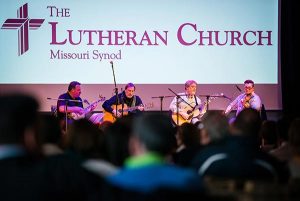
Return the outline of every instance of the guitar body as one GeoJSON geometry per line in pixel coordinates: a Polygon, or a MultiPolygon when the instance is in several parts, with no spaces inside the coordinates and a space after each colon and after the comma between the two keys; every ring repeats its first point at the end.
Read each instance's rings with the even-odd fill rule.
{"type": "Polygon", "coordinates": [[[116,121],[116,117],[112,115],[113,114],[104,110],[103,113],[104,114],[103,117],[103,122],[107,122],[105,121],[109,122],[113,122],[112,123],[116,121]]]}
{"type": "Polygon", "coordinates": [[[71,113],[70,116],[72,119],[77,120],[85,118],[85,114],[73,113],[71,113]]]}
{"type": "Polygon", "coordinates": [[[191,106],[186,106],[185,108],[181,108],[181,110],[190,116],[187,119],[183,118],[180,114],[174,113],[172,115],[172,119],[175,124],[179,126],[187,122],[187,123],[191,123],[192,119],[196,117],[200,119],[200,118],[204,117],[203,116],[206,112],[207,107],[206,107],[211,101],[212,100],[218,97],[217,95],[213,95],[206,101],[202,103],[204,104],[197,105],[193,108],[189,107],[191,106]]]}
{"type": "Polygon", "coordinates": [[[88,106],[89,107],[84,108],[84,112],[83,114],[75,113],[73,112],[68,115],[72,118],[72,119],[77,120],[85,118],[87,114],[91,112],[91,107],[99,102],[105,101],[105,97],[99,96],[99,99],[88,106]]]}
{"type": "MultiPolygon", "coordinates": [[[[104,121],[112,122],[112,123],[116,121],[117,117],[116,119],[115,114],[113,114],[104,110],[103,122],[104,121]]],[[[117,105],[113,105],[112,108],[113,110],[117,109],[121,114],[122,112],[122,104],[118,104],[120,105],[115,106],[117,105]]],[[[126,115],[128,115],[128,106],[125,104],[123,104],[123,113],[124,117],[126,115]]]]}
{"type": "Polygon", "coordinates": [[[191,122],[194,117],[198,117],[200,115],[200,111],[198,110],[190,111],[192,110],[185,110],[184,113],[185,111],[188,115],[189,113],[189,115],[188,119],[183,118],[179,113],[177,116],[177,113],[173,113],[172,115],[172,119],[175,124],[179,126],[183,124],[184,123],[191,123],[191,122]]]}
{"type": "MultiPolygon", "coordinates": [[[[112,123],[116,121],[117,117],[115,117],[115,114],[113,114],[104,110],[103,113],[104,113],[103,120],[103,121],[107,121],[112,122],[112,123]]],[[[123,116],[129,115],[128,114],[128,112],[130,112],[138,109],[140,106],[137,106],[129,107],[125,104],[123,104],[123,116]]],[[[122,104],[118,104],[120,105],[113,105],[112,108],[113,110],[117,109],[119,113],[122,113],[122,104]]],[[[150,104],[146,104],[142,107],[147,108],[151,108],[153,107],[153,103],[148,103],[150,104]]]]}

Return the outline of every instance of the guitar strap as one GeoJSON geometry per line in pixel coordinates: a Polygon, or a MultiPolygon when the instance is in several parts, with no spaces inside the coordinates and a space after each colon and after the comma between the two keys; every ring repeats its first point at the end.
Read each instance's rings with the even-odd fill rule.
{"type": "MultiPolygon", "coordinates": [[[[130,106],[128,104],[128,107],[134,107],[136,102],[136,97],[134,94],[133,99],[130,106]]],[[[125,102],[124,98],[125,98],[123,94],[123,92],[121,96],[122,104],[126,103],[125,102]]]]}
{"type": "MultiPolygon", "coordinates": [[[[200,114],[197,116],[192,118],[191,121],[192,123],[193,121],[193,119],[198,119],[195,121],[199,121],[200,114]]],[[[196,106],[195,104],[195,108],[198,104],[196,96],[194,95],[196,106]]]]}
{"type": "MultiPolygon", "coordinates": [[[[124,104],[125,100],[124,99],[124,94],[123,96],[124,92],[121,93],[121,99],[120,97],[121,101],[121,113],[123,117],[124,104]]],[[[119,102],[118,104],[120,104],[119,102]]]]}
{"type": "Polygon", "coordinates": [[[195,106],[199,105],[198,104],[196,96],[194,95],[196,105],[195,106]]]}
{"type": "Polygon", "coordinates": [[[136,100],[136,96],[134,94],[133,99],[131,106],[131,107],[135,106],[136,100]]]}

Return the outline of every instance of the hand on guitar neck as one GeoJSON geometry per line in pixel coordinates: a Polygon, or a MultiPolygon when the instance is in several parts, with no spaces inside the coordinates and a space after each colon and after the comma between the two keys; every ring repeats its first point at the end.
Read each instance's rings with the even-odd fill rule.
{"type": "Polygon", "coordinates": [[[118,118],[119,118],[123,115],[122,114],[119,110],[115,109],[112,111],[112,113],[113,117],[118,118]]]}
{"type": "Polygon", "coordinates": [[[100,94],[99,99],[94,102],[90,104],[85,108],[80,108],[80,111],[76,112],[72,112],[70,115],[72,119],[73,118],[75,120],[81,119],[85,118],[86,115],[94,110],[99,102],[105,101],[105,97],[102,97],[100,94]]]}
{"type": "Polygon", "coordinates": [[[112,107],[113,111],[112,112],[108,112],[104,110],[104,114],[103,121],[106,121],[113,122],[118,118],[128,115],[128,112],[131,112],[135,110],[144,111],[145,108],[151,108],[153,107],[153,103],[148,103],[150,104],[141,105],[137,106],[129,107],[125,104],[124,103],[122,107],[122,104],[116,105],[118,106],[114,105],[112,107]],[[123,110],[123,114],[122,113],[123,110]],[[123,106],[123,109],[122,108],[123,106]]]}
{"type": "Polygon", "coordinates": [[[135,110],[144,111],[144,106],[142,105],[130,107],[127,107],[126,103],[125,105],[124,103],[122,107],[122,104],[121,104],[116,107],[117,106],[112,106],[113,108],[112,115],[117,118],[120,118],[122,115],[123,112],[123,115],[127,115],[129,111],[130,112],[135,110]]]}

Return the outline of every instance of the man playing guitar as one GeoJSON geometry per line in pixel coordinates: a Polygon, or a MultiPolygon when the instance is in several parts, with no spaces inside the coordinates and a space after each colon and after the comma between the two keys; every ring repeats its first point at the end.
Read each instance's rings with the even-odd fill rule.
{"type": "Polygon", "coordinates": [[[117,96],[115,95],[108,100],[105,101],[102,106],[104,110],[104,116],[103,121],[108,121],[112,122],[116,120],[116,119],[125,115],[132,115],[144,110],[143,102],[139,96],[135,95],[135,91],[136,87],[133,83],[128,83],[125,87],[125,91],[121,92],[117,96]],[[134,108],[134,110],[127,110],[127,108],[134,108]]]}
{"type": "Polygon", "coordinates": [[[181,97],[179,98],[178,99],[178,107],[177,104],[177,97],[174,97],[174,98],[171,103],[169,108],[172,113],[173,122],[180,125],[185,122],[194,123],[198,121],[200,121],[200,119],[206,111],[206,107],[203,105],[201,105],[201,100],[196,95],[197,85],[196,81],[192,80],[188,80],[185,84],[185,92],[177,94],[181,97]],[[203,106],[198,108],[197,106],[203,106]]]}
{"type": "MultiPolygon", "coordinates": [[[[84,118],[86,112],[84,108],[83,107],[83,102],[81,98],[80,99],[81,91],[81,85],[80,83],[76,81],[72,81],[69,85],[68,87],[68,91],[65,93],[60,95],[57,102],[57,115],[61,123],[62,128],[64,129],[66,124],[65,120],[66,120],[65,115],[68,115],[67,120],[68,118],[68,125],[70,122],[71,124],[74,119],[71,114],[75,114],[82,115],[84,118]],[[66,110],[67,107],[67,112],[66,110]]],[[[94,110],[95,109],[97,105],[96,104],[92,104],[89,112],[94,110]]]]}

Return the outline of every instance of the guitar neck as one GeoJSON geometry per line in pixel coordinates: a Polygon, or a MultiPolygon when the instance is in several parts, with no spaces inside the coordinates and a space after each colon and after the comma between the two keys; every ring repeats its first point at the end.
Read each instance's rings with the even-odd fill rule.
{"type": "Polygon", "coordinates": [[[87,106],[84,110],[85,113],[88,113],[92,106],[93,105],[104,100],[100,99],[96,101],[87,106]]]}
{"type": "Polygon", "coordinates": [[[134,110],[138,109],[139,106],[132,106],[134,107],[124,108],[123,111],[126,112],[130,112],[134,110]]]}

